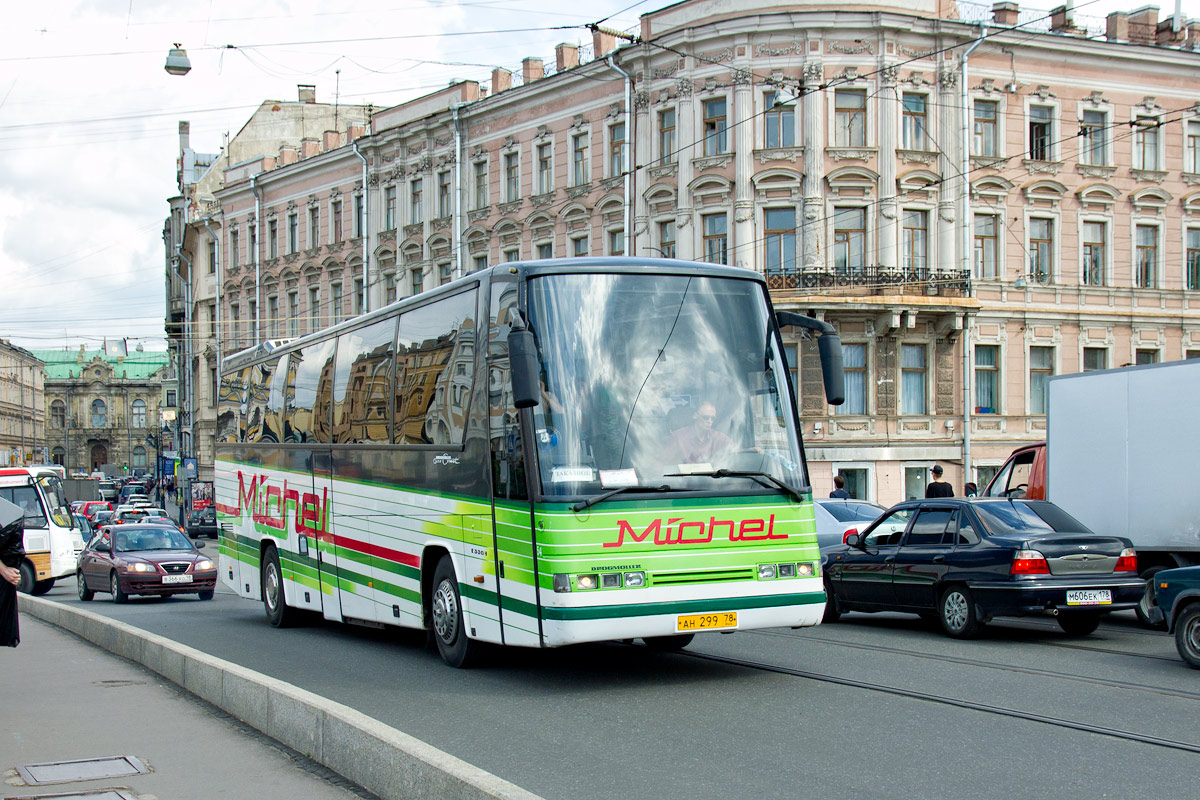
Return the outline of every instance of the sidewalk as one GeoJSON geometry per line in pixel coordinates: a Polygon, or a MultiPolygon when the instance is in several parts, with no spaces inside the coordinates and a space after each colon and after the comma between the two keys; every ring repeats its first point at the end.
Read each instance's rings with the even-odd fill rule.
{"type": "Polygon", "coordinates": [[[269,800],[348,800],[374,797],[309,759],[287,749],[138,664],[126,660],[28,614],[21,613],[21,644],[17,649],[0,648],[0,684],[3,688],[3,713],[0,717],[0,769],[7,783],[0,788],[2,800],[62,795],[99,800],[152,796],[164,800],[208,800],[218,798],[269,800]],[[147,773],[60,783],[26,783],[16,768],[38,764],[129,755],[151,770],[147,773]]]}

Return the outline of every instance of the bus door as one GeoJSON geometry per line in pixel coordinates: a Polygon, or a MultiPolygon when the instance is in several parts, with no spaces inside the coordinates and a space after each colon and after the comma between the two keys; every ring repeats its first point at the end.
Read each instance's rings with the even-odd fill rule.
{"type": "MultiPolygon", "coordinates": [[[[336,543],[336,527],[334,510],[332,457],[329,449],[313,449],[311,458],[312,492],[310,501],[301,511],[300,517],[304,522],[307,534],[313,541],[314,555],[316,560],[322,613],[325,618],[336,621],[343,621],[342,596],[338,580],[339,570],[336,543]]],[[[372,609],[366,619],[374,620],[374,613],[372,609]]]]}

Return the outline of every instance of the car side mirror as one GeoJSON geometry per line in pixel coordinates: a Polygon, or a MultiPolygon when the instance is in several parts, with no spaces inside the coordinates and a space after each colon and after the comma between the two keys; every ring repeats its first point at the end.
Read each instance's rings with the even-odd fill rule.
{"type": "Polygon", "coordinates": [[[197,549],[204,549],[205,547],[205,542],[201,541],[196,541],[194,544],[197,549]]]}
{"type": "Polygon", "coordinates": [[[850,547],[859,548],[861,545],[861,536],[857,533],[849,533],[844,538],[844,543],[850,547]]]}
{"type": "Polygon", "coordinates": [[[105,542],[100,542],[95,545],[94,550],[98,552],[110,552],[110,545],[105,542]]]}

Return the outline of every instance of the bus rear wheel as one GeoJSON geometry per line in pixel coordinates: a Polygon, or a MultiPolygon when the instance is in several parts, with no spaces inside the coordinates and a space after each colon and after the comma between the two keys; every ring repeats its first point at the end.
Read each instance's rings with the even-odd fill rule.
{"type": "Polygon", "coordinates": [[[440,656],[447,665],[457,668],[469,667],[477,658],[481,646],[467,638],[461,604],[461,597],[451,558],[447,555],[441,558],[435,570],[430,608],[434,637],[440,656]]]}
{"type": "Polygon", "coordinates": [[[278,552],[274,546],[269,546],[265,552],[262,564],[261,588],[265,612],[271,625],[278,628],[292,627],[296,624],[300,611],[287,606],[278,552]]]}
{"type": "Polygon", "coordinates": [[[31,592],[32,596],[39,596],[47,594],[55,584],[56,580],[54,577],[40,581],[36,581],[31,592]]]}

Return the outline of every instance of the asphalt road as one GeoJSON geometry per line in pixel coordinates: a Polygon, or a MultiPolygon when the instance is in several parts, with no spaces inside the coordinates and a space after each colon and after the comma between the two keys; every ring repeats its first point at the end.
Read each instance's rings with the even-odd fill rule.
{"type": "MultiPolygon", "coordinates": [[[[1200,763],[1200,674],[1184,666],[1167,635],[1138,629],[1131,614],[1116,614],[1089,638],[1067,638],[1052,620],[1005,620],[990,626],[979,641],[954,642],[908,616],[848,614],[838,624],[809,629],[699,635],[687,652],[792,670],[784,672],[613,643],[544,651],[497,651],[482,668],[463,671],[444,666],[419,632],[373,630],[321,622],[297,629],[277,630],[268,626],[260,604],[239,598],[220,585],[216,600],[136,598],[120,607],[101,594],[86,607],[342,702],[546,798],[609,796],[688,800],[754,798],[1038,797],[1079,798],[1133,797],[1152,787],[1155,796],[1194,797],[1200,763]],[[1111,728],[1191,745],[1191,751],[1071,727],[1111,728]],[[1007,715],[997,709],[1042,715],[1040,722],[1007,715]]],[[[78,604],[71,581],[52,589],[48,599],[78,604]]]]}

